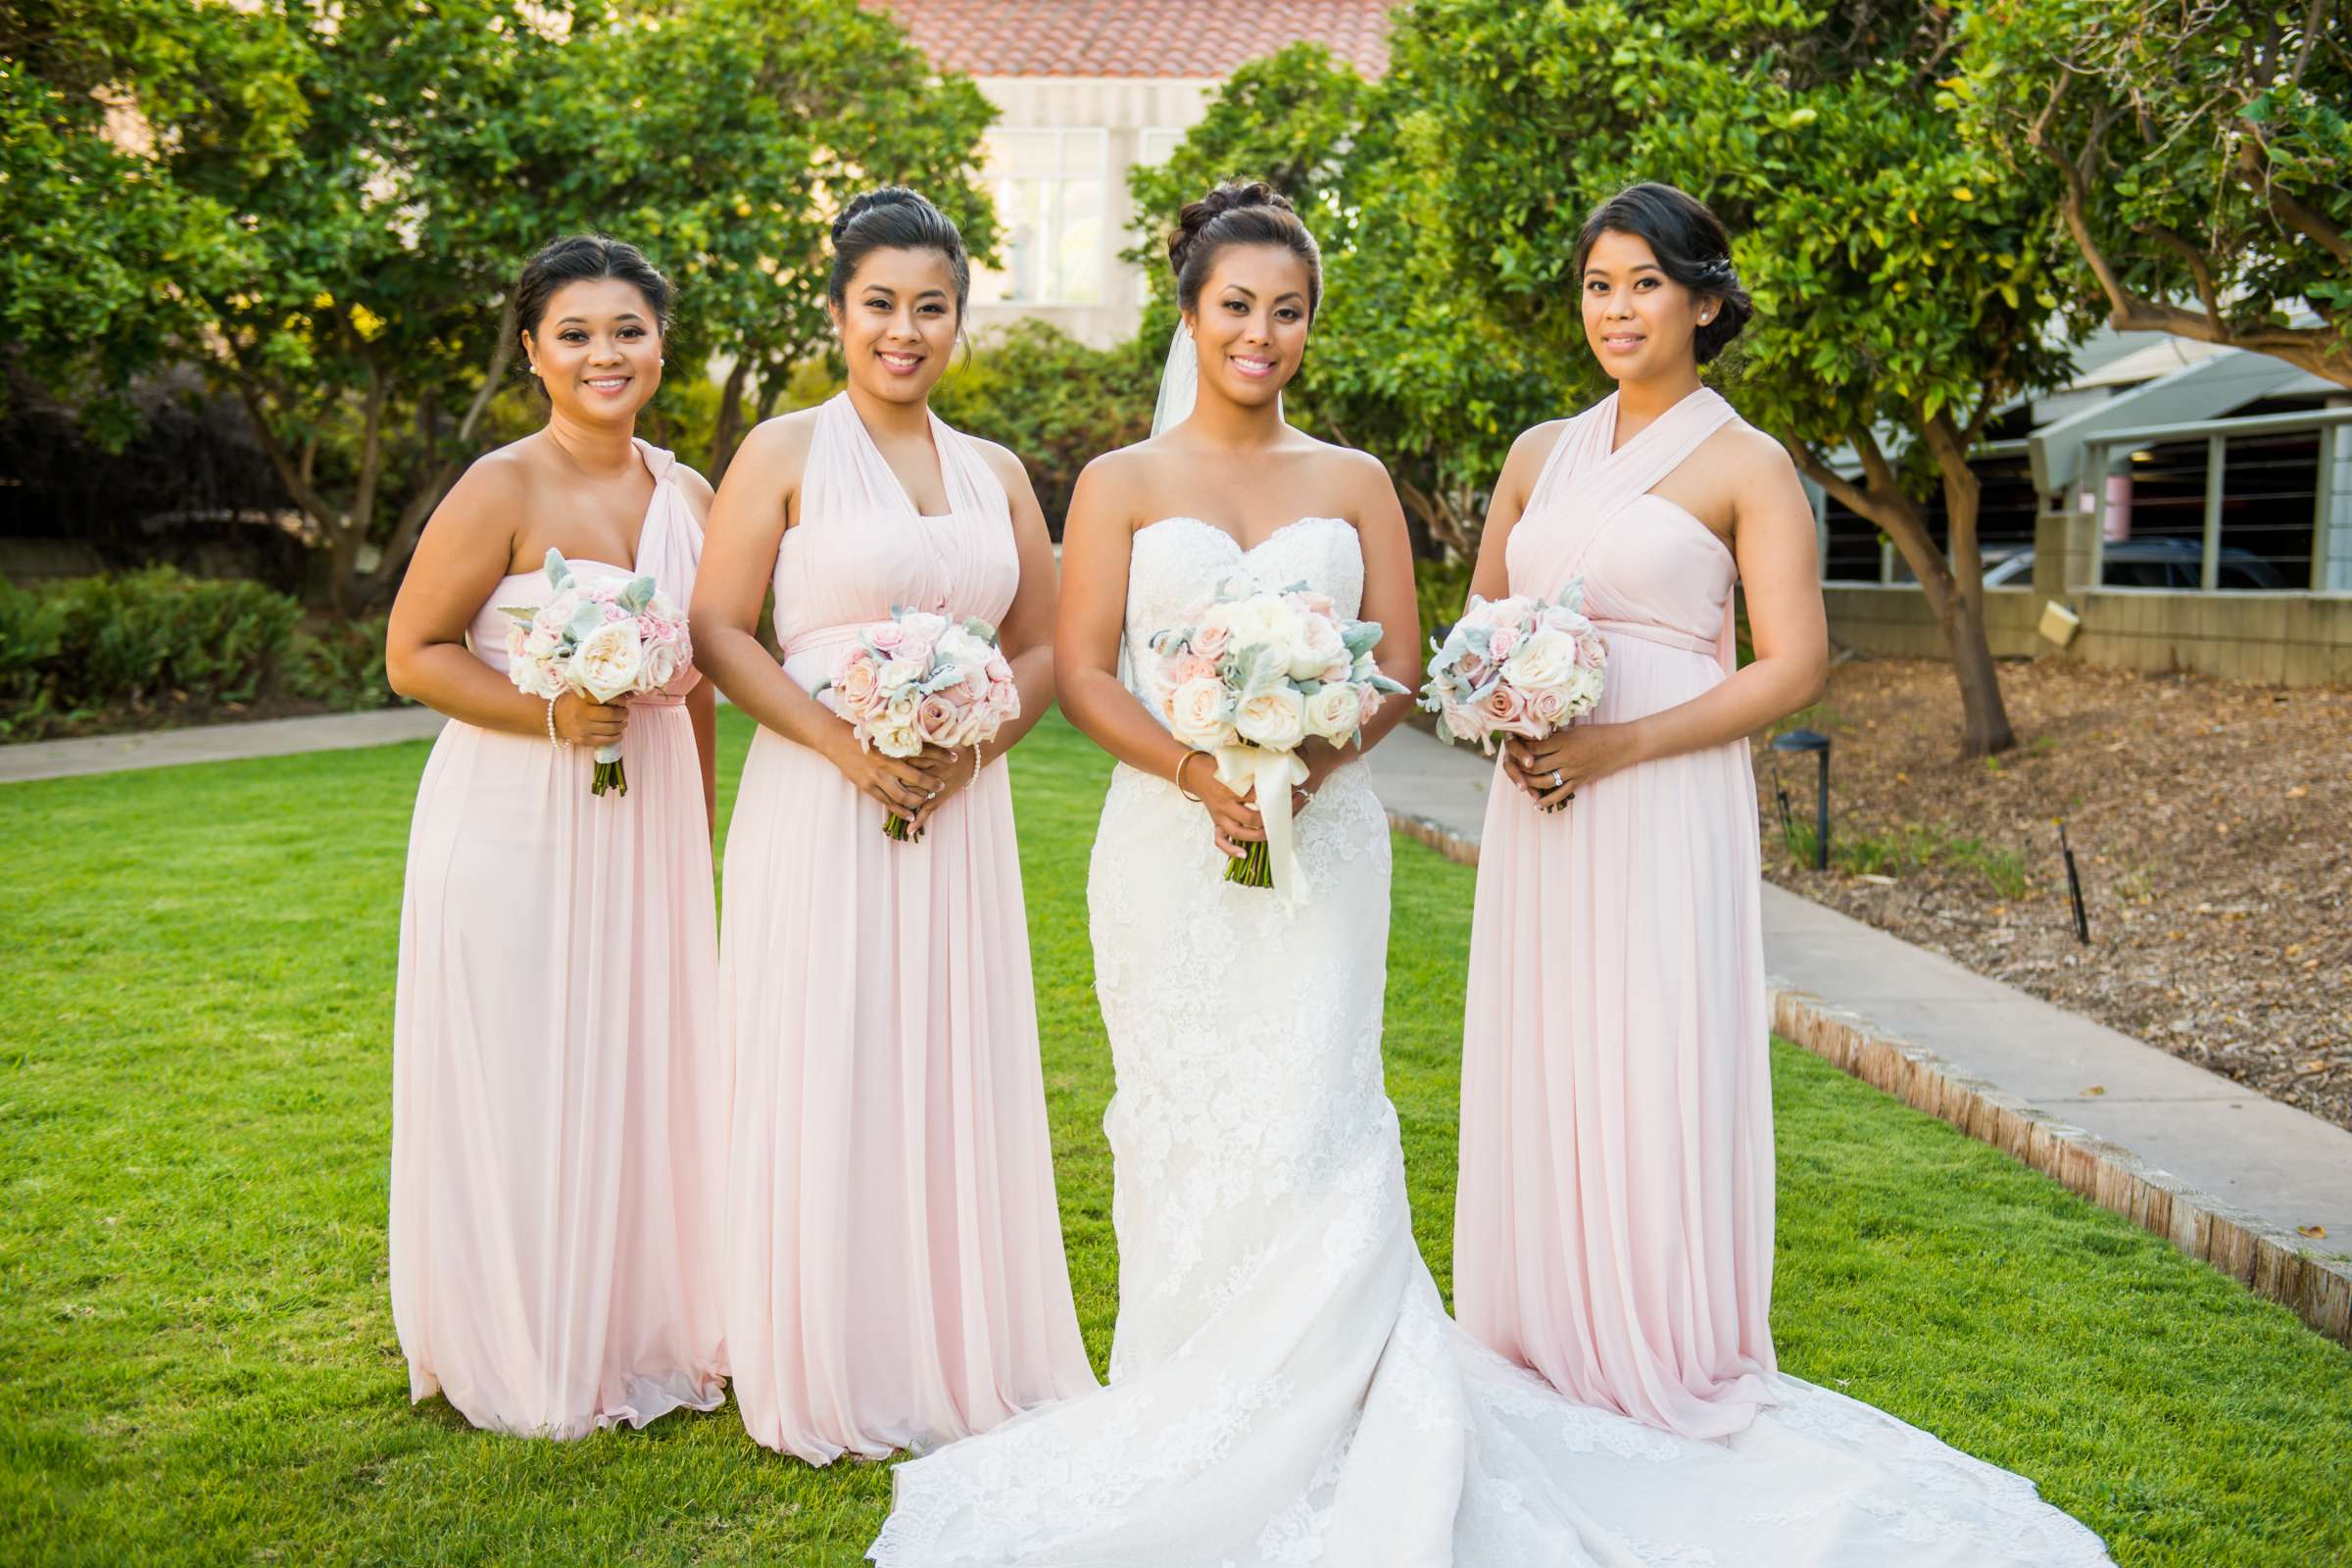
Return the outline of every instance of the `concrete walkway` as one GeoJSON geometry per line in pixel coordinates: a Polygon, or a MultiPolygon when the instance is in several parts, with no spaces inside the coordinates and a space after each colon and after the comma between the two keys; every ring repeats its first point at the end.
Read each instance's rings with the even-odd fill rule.
{"type": "Polygon", "coordinates": [[[366,712],[209,725],[79,739],[39,742],[0,747],[0,783],[76,776],[125,770],[368,747],[434,736],[447,720],[440,714],[424,708],[402,708],[366,712]]]}
{"type": "MultiPolygon", "coordinates": [[[[1766,964],[1774,991],[1776,1027],[1853,1071],[2032,1162],[2295,1309],[2339,1341],[2352,1333],[2352,1133],[1767,883],[1764,892],[1766,964]],[[2324,1227],[2327,1241],[2308,1240],[2304,1227],[2324,1227]]],[[[1399,827],[1473,864],[1494,764],[1409,727],[1396,732],[1371,756],[1376,787],[1399,827]]]]}

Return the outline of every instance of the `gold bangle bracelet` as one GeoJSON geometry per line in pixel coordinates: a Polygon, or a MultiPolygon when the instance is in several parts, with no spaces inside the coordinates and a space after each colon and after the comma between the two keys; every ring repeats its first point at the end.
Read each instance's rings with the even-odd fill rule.
{"type": "Polygon", "coordinates": [[[1204,804],[1202,797],[1192,793],[1183,784],[1183,768],[1197,758],[1207,758],[1210,754],[1197,749],[1188,752],[1183,760],[1179,761],[1174,772],[1173,780],[1181,795],[1190,802],[1197,804],[1204,804]]]}

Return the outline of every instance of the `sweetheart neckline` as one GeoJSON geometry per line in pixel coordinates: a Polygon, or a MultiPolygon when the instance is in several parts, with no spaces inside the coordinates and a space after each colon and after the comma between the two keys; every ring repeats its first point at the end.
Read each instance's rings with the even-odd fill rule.
{"type": "Polygon", "coordinates": [[[1312,515],[1299,517],[1280,526],[1254,545],[1246,546],[1230,532],[1201,518],[1188,514],[1174,514],[1150,521],[1134,530],[1131,539],[1170,522],[1191,522],[1219,536],[1232,545],[1240,557],[1246,558],[1266,548],[1292,530],[1311,522],[1337,522],[1352,528],[1346,518],[1333,515],[1312,515]]]}

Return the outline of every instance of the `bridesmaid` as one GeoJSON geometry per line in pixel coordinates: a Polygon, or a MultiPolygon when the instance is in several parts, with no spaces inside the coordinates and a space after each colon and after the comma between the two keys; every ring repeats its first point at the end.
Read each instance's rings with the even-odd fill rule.
{"type": "Polygon", "coordinates": [[[1054,702],[1054,560],[1041,513],[1017,458],[943,424],[926,401],[956,344],[968,292],[969,259],[954,223],[915,192],[893,186],[858,196],[834,225],[830,301],[849,387],[826,404],[768,421],[750,434],[726,473],[693,617],[710,674],[758,723],[728,835],[720,960],[721,1012],[735,1085],[727,1178],[726,1333],[739,1406],[755,1440],[816,1464],[945,1443],[991,1427],[1022,1408],[1095,1388],[1076,1323],[1054,1186],[1010,789],[1000,758],[1054,702]],[[1022,716],[986,745],[895,760],[859,748],[849,725],[810,694],[859,628],[904,605],[996,623],[1021,692],[1022,716]],[[782,667],[753,632],[771,577],[782,667]],[[890,811],[911,819],[912,843],[883,836],[890,811]]]}
{"type": "Polygon", "coordinates": [[[1520,435],[1498,480],[1471,586],[1479,596],[1556,595],[1579,577],[1609,653],[1605,691],[1592,715],[1541,742],[1508,744],[1485,823],[1468,981],[1454,1263],[1456,1312],[1465,1328],[1572,1396],[1690,1437],[1724,1437],[1749,1424],[1777,1368],[1768,1321],[1775,1220],[1756,805],[1746,737],[1812,701],[1826,681],[1827,644],[1811,512],[1786,452],[1700,382],[1697,367],[1722,352],[1750,315],[1720,222],[1697,201],[1673,187],[1642,183],[1600,205],[1584,224],[1574,256],[1588,342],[1618,389],[1590,411],[1520,435]],[[1743,584],[1755,660],[1734,670],[1734,583],[1743,584]]]}
{"type": "Polygon", "coordinates": [[[391,612],[386,661],[392,687],[450,715],[418,786],[403,907],[395,1027],[390,1268],[393,1308],[416,1400],[439,1390],[476,1427],[567,1439],[619,1421],[641,1426],[674,1407],[715,1408],[724,1393],[717,1256],[723,1087],[714,1009],[715,945],[710,843],[713,805],[713,693],[689,666],[662,693],[616,706],[524,696],[506,678],[507,606],[545,604],[552,592],[541,565],[552,546],[585,578],[650,573],[681,605],[692,592],[710,486],[632,430],[661,382],[670,285],[633,246],[592,235],[556,240],[529,260],[514,289],[522,349],[549,406],[546,427],[474,463],[431,517],[391,612]],[[628,793],[591,796],[591,748],[624,742],[628,793]]]}

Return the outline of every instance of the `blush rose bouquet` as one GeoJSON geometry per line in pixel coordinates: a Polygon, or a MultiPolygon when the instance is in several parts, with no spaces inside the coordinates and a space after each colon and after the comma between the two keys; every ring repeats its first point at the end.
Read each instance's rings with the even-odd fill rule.
{"type": "Polygon", "coordinates": [[[1214,758],[1219,779],[1236,792],[1253,785],[1268,835],[1228,866],[1226,879],[1249,887],[1276,887],[1287,905],[1294,904],[1298,873],[1292,845],[1291,794],[1308,775],[1297,750],[1312,737],[1342,748],[1355,740],[1384,698],[1407,690],[1379,671],[1372,654],[1382,635],[1380,623],[1344,617],[1329,598],[1298,584],[1280,591],[1221,592],[1187,623],[1152,635],[1161,715],[1178,741],[1214,758]]]}
{"type": "MultiPolygon", "coordinates": [[[[815,693],[852,725],[859,744],[893,758],[914,757],[926,746],[949,749],[985,743],[1020,712],[1020,696],[1010,664],[1002,654],[996,628],[978,617],[955,621],[937,612],[896,607],[890,619],[862,626],[815,693]]],[[[885,821],[884,834],[903,843],[909,837],[909,820],[894,812],[885,821]]]]}
{"type": "Polygon", "coordinates": [[[1524,594],[1491,602],[1475,596],[1442,644],[1435,641],[1419,707],[1438,714],[1446,739],[1477,743],[1491,757],[1504,734],[1537,740],[1593,709],[1605,686],[1606,648],[1599,632],[1582,611],[1582,580],[1571,583],[1556,603],[1524,594]]]}
{"type": "MultiPolygon", "coordinates": [[[[693,655],[686,615],[650,575],[583,581],[555,549],[549,549],[543,566],[555,595],[544,607],[499,607],[512,619],[508,627],[508,675],[527,695],[550,700],[569,690],[601,705],[663,691],[691,666],[693,655]]],[[[622,743],[617,741],[596,749],[591,794],[627,794],[622,743]]]]}

